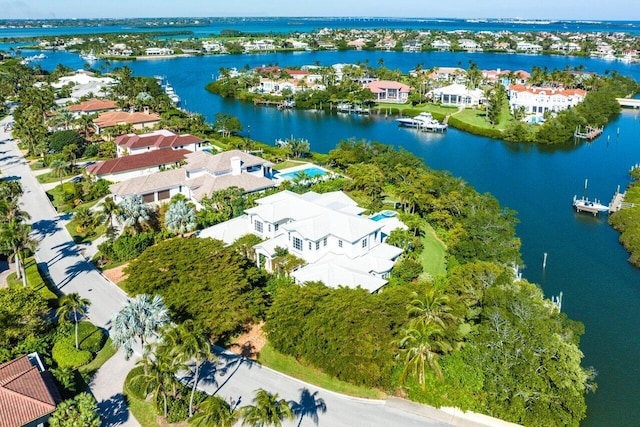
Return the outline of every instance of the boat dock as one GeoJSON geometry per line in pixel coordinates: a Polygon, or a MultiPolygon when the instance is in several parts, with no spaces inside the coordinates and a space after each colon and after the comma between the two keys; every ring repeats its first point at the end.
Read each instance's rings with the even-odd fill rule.
{"type": "Polygon", "coordinates": [[[575,138],[583,139],[592,140],[599,136],[603,132],[603,128],[597,128],[590,126],[586,126],[584,133],[581,127],[576,128],[574,135],[575,138]]]}
{"type": "Polygon", "coordinates": [[[260,99],[254,99],[254,105],[275,106],[276,106],[276,108],[280,110],[289,109],[295,107],[295,101],[287,100],[279,101],[260,99]]]}
{"type": "Polygon", "coordinates": [[[627,192],[620,193],[618,189],[614,195],[611,202],[609,206],[609,212],[613,213],[626,208],[635,207],[635,204],[629,203],[624,202],[625,197],[627,192]]]}

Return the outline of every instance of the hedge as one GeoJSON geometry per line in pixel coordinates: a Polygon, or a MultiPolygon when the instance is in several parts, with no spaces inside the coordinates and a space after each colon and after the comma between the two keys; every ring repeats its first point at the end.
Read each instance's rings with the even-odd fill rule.
{"type": "Polygon", "coordinates": [[[68,328],[64,334],[60,334],[57,338],[53,348],[52,355],[58,366],[76,368],[90,362],[96,352],[101,350],[106,340],[106,335],[103,330],[89,322],[83,321],[78,324],[78,334],[79,350],[75,349],[75,326],[68,328]]]}
{"type": "Polygon", "coordinates": [[[144,389],[143,385],[144,381],[132,381],[135,377],[144,373],[143,366],[137,366],[130,371],[127,376],[125,380],[124,389],[125,393],[130,395],[135,398],[142,400],[145,400],[147,396],[144,389]]]}
{"type": "Polygon", "coordinates": [[[473,125],[463,121],[453,115],[448,117],[448,124],[455,128],[475,135],[487,137],[494,139],[503,139],[503,132],[498,129],[479,127],[473,125]]]}
{"type": "Polygon", "coordinates": [[[58,367],[68,367],[74,369],[86,364],[91,360],[92,356],[91,352],[84,350],[76,350],[75,345],[73,344],[69,345],[68,341],[62,340],[56,342],[53,347],[52,354],[54,361],[57,363],[58,367]]]}
{"type": "Polygon", "coordinates": [[[57,289],[51,285],[45,274],[41,271],[33,257],[31,257],[25,260],[25,272],[28,284],[42,296],[47,302],[50,307],[54,308],[58,306],[58,296],[56,293],[57,289]]]}

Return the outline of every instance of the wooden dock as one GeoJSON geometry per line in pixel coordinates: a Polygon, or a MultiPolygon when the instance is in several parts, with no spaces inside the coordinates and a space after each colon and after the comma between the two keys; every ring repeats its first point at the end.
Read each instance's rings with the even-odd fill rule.
{"type": "Polygon", "coordinates": [[[586,126],[584,133],[581,128],[581,127],[576,128],[574,135],[575,138],[583,139],[592,140],[599,136],[603,131],[603,128],[597,128],[590,126],[586,126]]]}
{"type": "Polygon", "coordinates": [[[616,212],[625,208],[628,208],[636,206],[632,203],[628,203],[624,202],[625,197],[627,193],[621,193],[618,191],[616,191],[609,206],[609,212],[612,213],[616,212]]]}

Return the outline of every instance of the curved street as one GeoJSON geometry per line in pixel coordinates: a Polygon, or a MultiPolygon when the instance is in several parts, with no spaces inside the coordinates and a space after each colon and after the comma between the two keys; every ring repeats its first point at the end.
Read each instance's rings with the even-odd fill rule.
{"type": "MultiPolygon", "coordinates": [[[[286,423],[285,426],[384,426],[511,425],[488,417],[478,416],[468,418],[399,399],[373,400],[354,398],[315,387],[220,349],[220,360],[218,364],[207,366],[198,387],[211,394],[217,394],[239,407],[250,404],[255,390],[261,388],[278,394],[292,403],[299,416],[295,421],[286,423]],[[321,400],[326,406],[326,412],[315,409],[321,400]]],[[[109,330],[111,317],[125,304],[127,297],[123,291],[104,277],[82,255],[63,225],[64,217],[57,214],[10,134],[3,131],[4,124],[12,120],[10,116],[0,122],[0,169],[4,179],[20,179],[24,192],[22,200],[23,208],[31,215],[32,235],[39,242],[35,255],[40,268],[45,271],[63,293],[76,292],[91,301],[87,316],[94,324],[109,330]]],[[[140,426],[128,410],[122,392],[125,377],[135,363],[135,357],[125,362],[123,351],[119,352],[106,362],[98,372],[90,385],[91,391],[97,399],[104,426],[140,426]]]]}

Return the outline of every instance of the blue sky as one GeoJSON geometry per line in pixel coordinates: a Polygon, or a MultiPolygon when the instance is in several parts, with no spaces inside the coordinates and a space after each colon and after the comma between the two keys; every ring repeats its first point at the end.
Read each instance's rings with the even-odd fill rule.
{"type": "Polygon", "coordinates": [[[544,19],[640,20],[640,1],[636,0],[438,0],[248,0],[235,1],[213,0],[46,0],[0,0],[0,18],[35,18],[158,17],[193,16],[372,16],[395,17],[512,18],[544,19]]]}

